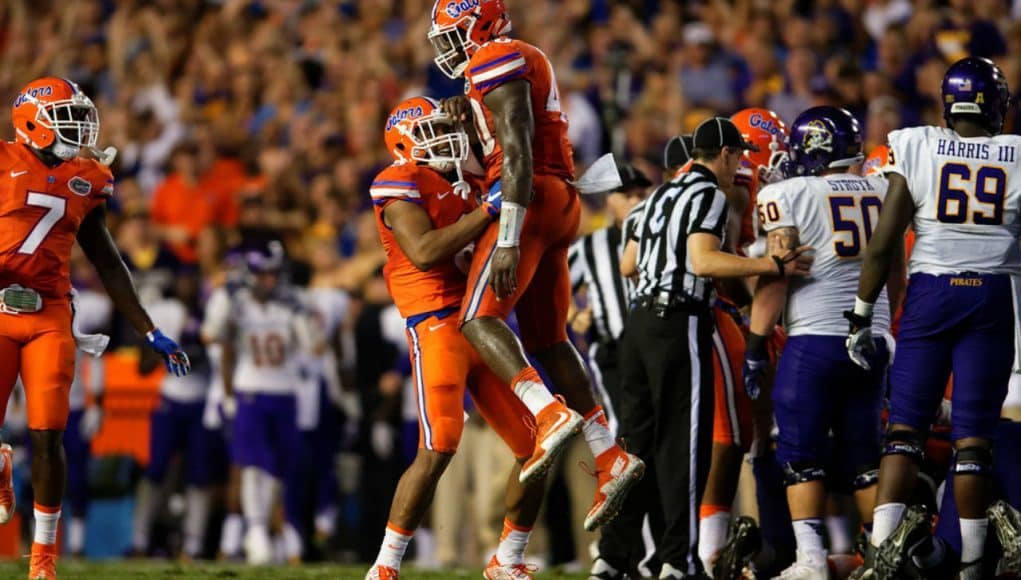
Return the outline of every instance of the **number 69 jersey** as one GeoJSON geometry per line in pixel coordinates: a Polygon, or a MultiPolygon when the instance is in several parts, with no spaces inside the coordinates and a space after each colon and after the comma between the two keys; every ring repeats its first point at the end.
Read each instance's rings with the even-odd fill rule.
{"type": "Polygon", "coordinates": [[[70,263],[71,249],[76,239],[79,227],[85,216],[111,196],[113,191],[113,178],[108,168],[93,160],[77,158],[52,167],[46,165],[25,145],[0,141],[0,288],[15,284],[34,289],[48,299],[64,298],[70,294],[70,263]]]}
{"type": "Polygon", "coordinates": [[[905,178],[916,208],[913,225],[916,239],[909,262],[909,273],[952,274],[963,272],[992,273],[1021,273],[1021,251],[1017,242],[1021,229],[1018,211],[1021,204],[1021,137],[1014,135],[966,138],[949,129],[937,127],[918,127],[891,132],[888,137],[890,152],[888,171],[900,174],[905,178]]]}
{"type": "MultiPolygon", "coordinates": [[[[757,201],[760,220],[767,233],[784,227],[798,230],[800,244],[814,247],[815,256],[810,275],[804,278],[791,279],[784,320],[788,335],[846,335],[847,323],[841,313],[854,304],[862,260],[867,243],[877,222],[886,193],[887,183],[884,179],[843,173],[816,177],[796,177],[767,186],[759,192],[757,201]]],[[[889,304],[884,290],[877,302],[872,324],[878,333],[888,331],[890,321],[889,304]]]]}

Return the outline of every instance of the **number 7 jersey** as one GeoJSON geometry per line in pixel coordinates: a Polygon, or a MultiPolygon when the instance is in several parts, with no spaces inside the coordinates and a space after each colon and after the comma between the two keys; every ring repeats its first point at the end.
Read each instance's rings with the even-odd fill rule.
{"type": "Polygon", "coordinates": [[[929,126],[899,130],[889,133],[890,157],[888,171],[900,174],[905,178],[916,208],[913,225],[916,238],[909,262],[909,273],[950,274],[965,272],[992,273],[1021,273],[1021,252],[1017,239],[1021,231],[1019,208],[1021,202],[1021,137],[1014,135],[966,138],[949,129],[929,126]]]}

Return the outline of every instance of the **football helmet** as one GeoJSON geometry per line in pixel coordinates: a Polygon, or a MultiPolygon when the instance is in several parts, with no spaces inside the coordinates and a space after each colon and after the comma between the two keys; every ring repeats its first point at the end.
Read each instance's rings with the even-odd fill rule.
{"type": "Polygon", "coordinates": [[[20,91],[12,105],[12,120],[18,141],[39,150],[49,150],[58,158],[67,161],[79,155],[81,148],[94,148],[97,142],[100,127],[97,109],[89,97],[73,82],[59,77],[45,77],[31,82],[20,91]]]}
{"type": "Polygon", "coordinates": [[[511,31],[511,22],[503,0],[436,0],[431,15],[431,28],[427,36],[436,53],[434,61],[443,73],[453,79],[462,77],[470,58],[482,45],[511,31]]]}
{"type": "Polygon", "coordinates": [[[867,176],[875,176],[884,177],[889,168],[889,163],[890,151],[888,145],[882,144],[873,148],[866,158],[862,168],[862,175],[867,176]]]}
{"type": "Polygon", "coordinates": [[[757,145],[759,151],[745,150],[744,155],[763,183],[773,183],[780,180],[782,176],[779,170],[780,158],[784,156],[787,150],[788,129],[775,112],[764,108],[752,108],[740,110],[732,116],[731,120],[738,128],[744,140],[757,145]]]}
{"type": "Polygon", "coordinates": [[[1010,99],[1009,87],[1003,72],[997,65],[987,58],[975,57],[967,57],[952,64],[943,78],[941,90],[943,102],[944,118],[949,128],[953,128],[952,117],[956,115],[976,115],[988,130],[994,134],[1000,134],[1010,99]]]}
{"type": "Polygon", "coordinates": [[[783,164],[783,173],[788,177],[811,175],[818,175],[826,169],[848,167],[861,163],[864,159],[862,152],[862,136],[857,119],[845,109],[831,106],[817,106],[809,109],[800,114],[793,123],[788,140],[789,160],[783,164]]]}
{"type": "Polygon", "coordinates": [[[468,158],[469,150],[468,137],[440,107],[438,101],[425,97],[413,97],[400,103],[388,116],[385,131],[385,141],[387,148],[396,161],[423,163],[442,173],[458,168],[468,158]]]}
{"type": "Polygon", "coordinates": [[[264,246],[246,249],[243,254],[245,273],[244,282],[257,297],[265,299],[275,292],[283,279],[285,266],[285,254],[282,244],[278,241],[271,241],[264,246]]]}

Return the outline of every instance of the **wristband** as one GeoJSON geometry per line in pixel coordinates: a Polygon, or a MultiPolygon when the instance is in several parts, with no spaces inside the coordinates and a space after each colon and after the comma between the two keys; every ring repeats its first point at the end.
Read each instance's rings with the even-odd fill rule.
{"type": "Polygon", "coordinates": [[[497,247],[503,248],[518,247],[526,211],[526,207],[516,203],[504,201],[500,212],[499,229],[497,247]]]}
{"type": "Polygon", "coordinates": [[[874,303],[868,303],[856,296],[853,312],[856,315],[865,318],[870,319],[872,316],[874,308],[874,303]]]}
{"type": "Polygon", "coordinates": [[[768,342],[768,337],[764,335],[760,335],[755,333],[749,332],[746,338],[746,353],[748,353],[760,356],[766,353],[768,342]]]}

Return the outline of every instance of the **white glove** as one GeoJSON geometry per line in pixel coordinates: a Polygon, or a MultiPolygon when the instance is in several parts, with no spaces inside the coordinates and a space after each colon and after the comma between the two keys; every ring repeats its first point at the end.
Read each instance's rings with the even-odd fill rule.
{"type": "Polygon", "coordinates": [[[850,332],[846,339],[845,343],[850,359],[856,364],[867,371],[872,369],[866,357],[875,352],[876,347],[872,334],[872,327],[869,325],[858,328],[854,332],[850,332]]]}
{"type": "Polygon", "coordinates": [[[382,421],[375,421],[372,427],[371,437],[372,449],[379,458],[383,459],[387,459],[392,455],[394,448],[394,429],[388,424],[382,421]]]}
{"type": "Polygon", "coordinates": [[[79,432],[82,438],[88,441],[92,441],[102,426],[103,418],[103,411],[101,407],[94,405],[86,408],[79,425],[79,432]]]}
{"type": "Polygon", "coordinates": [[[221,403],[221,408],[225,421],[231,421],[235,418],[237,411],[237,403],[234,395],[225,396],[221,403]]]}

